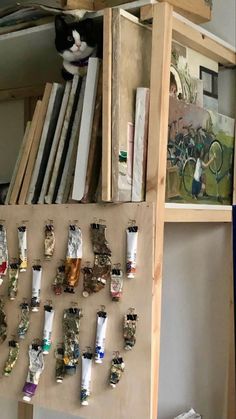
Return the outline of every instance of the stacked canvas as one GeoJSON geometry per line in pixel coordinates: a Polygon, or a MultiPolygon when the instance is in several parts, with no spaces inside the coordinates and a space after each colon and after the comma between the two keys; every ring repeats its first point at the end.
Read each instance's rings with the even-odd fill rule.
{"type": "Polygon", "coordinates": [[[65,86],[55,83],[46,85],[42,100],[37,103],[32,122],[27,124],[19,155],[10,185],[5,204],[23,204],[66,203],[70,198],[77,201],[94,202],[98,181],[94,181],[94,176],[98,180],[101,161],[101,136],[99,131],[101,119],[101,102],[102,92],[101,83],[102,79],[100,61],[96,58],[89,58],[87,75],[83,77],[74,76],[73,81],[68,81],[65,86]]]}
{"type": "Polygon", "coordinates": [[[149,114],[149,88],[141,87],[136,89],[135,120],[127,123],[127,127],[126,136],[122,136],[114,134],[112,139],[113,145],[112,169],[113,175],[112,179],[113,201],[118,202],[139,202],[145,200],[146,167],[147,159],[148,118],[149,114]]]}

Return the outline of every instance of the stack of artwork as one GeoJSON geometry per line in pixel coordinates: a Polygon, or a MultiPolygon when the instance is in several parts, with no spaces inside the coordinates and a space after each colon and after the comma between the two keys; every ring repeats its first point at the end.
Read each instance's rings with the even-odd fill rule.
{"type": "Polygon", "coordinates": [[[193,51],[175,44],[173,45],[169,110],[168,141],[167,152],[167,174],[166,201],[170,203],[189,203],[193,204],[230,205],[232,201],[233,167],[234,140],[235,130],[235,121],[231,118],[218,113],[218,64],[193,51]],[[186,84],[188,89],[184,88],[186,84]]]}
{"type": "Polygon", "coordinates": [[[37,102],[32,121],[27,124],[19,155],[4,204],[37,204],[65,203],[71,200],[90,202],[95,202],[101,163],[101,119],[102,97],[102,67],[98,58],[90,58],[86,75],[82,77],[76,76],[64,85],[56,83],[46,85],[43,98],[37,102]]]}

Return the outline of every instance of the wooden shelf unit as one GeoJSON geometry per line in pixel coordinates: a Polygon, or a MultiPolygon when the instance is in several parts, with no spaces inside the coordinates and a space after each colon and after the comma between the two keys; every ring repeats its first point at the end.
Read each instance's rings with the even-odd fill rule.
{"type": "MultiPolygon", "coordinates": [[[[170,207],[165,204],[166,163],[169,99],[169,77],[165,76],[169,73],[171,54],[171,40],[176,40],[200,52],[226,66],[231,67],[236,65],[236,53],[230,46],[173,12],[173,6],[167,2],[161,2],[154,5],[144,6],[141,10],[141,21],[152,20],[152,47],[150,89],[149,145],[148,150],[147,191],[147,201],[155,206],[154,226],[155,230],[154,251],[154,269],[152,289],[152,322],[151,393],[150,419],[156,419],[158,403],[158,381],[160,350],[161,307],[164,229],[165,222],[232,222],[231,209],[214,209],[190,208],[170,207]]],[[[103,169],[102,192],[104,201],[109,201],[111,194],[111,139],[112,121],[114,117],[111,109],[112,87],[112,10],[107,8],[104,12],[104,51],[103,100],[103,151],[103,169]]],[[[18,419],[31,419],[33,415],[32,405],[23,405],[20,401],[18,419]]],[[[131,21],[137,22],[137,18],[120,9],[120,13],[131,21]]],[[[120,204],[120,208],[124,207],[130,204],[120,204]]],[[[14,97],[14,93],[10,92],[9,95],[14,97]]],[[[229,388],[229,394],[233,388],[229,388]]]]}

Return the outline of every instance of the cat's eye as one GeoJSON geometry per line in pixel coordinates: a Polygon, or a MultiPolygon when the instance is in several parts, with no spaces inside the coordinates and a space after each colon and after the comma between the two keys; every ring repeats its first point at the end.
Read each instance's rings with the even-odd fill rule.
{"type": "Polygon", "coordinates": [[[69,35],[68,37],[67,35],[67,41],[72,42],[74,40],[73,36],[69,35]]]}

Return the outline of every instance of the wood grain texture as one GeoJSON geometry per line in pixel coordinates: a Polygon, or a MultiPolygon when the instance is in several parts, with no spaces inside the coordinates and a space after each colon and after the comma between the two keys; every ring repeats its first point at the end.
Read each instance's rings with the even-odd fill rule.
{"type": "Polygon", "coordinates": [[[97,10],[103,9],[105,8],[118,6],[124,4],[131,3],[135,0],[94,0],[94,9],[97,10]]]}
{"type": "MultiPolygon", "coordinates": [[[[211,20],[211,9],[209,5],[208,6],[205,0],[168,0],[168,3],[171,4],[176,12],[181,14],[194,22],[199,24],[202,23],[207,22],[211,20]]],[[[158,0],[159,2],[163,2],[167,0],[158,0]]]]}
{"type": "MultiPolygon", "coordinates": [[[[52,299],[55,310],[55,317],[52,336],[53,346],[50,352],[45,358],[45,368],[40,379],[39,384],[32,402],[36,405],[84,418],[125,419],[150,418],[151,335],[151,318],[153,242],[153,213],[154,209],[152,204],[144,203],[140,204],[116,205],[79,204],[67,205],[2,206],[0,216],[6,220],[9,253],[12,258],[18,254],[17,225],[24,220],[28,220],[28,257],[29,267],[25,273],[20,274],[18,295],[15,302],[6,301],[5,308],[8,324],[8,338],[15,333],[19,318],[19,304],[24,297],[30,299],[32,278],[31,267],[36,257],[41,259],[43,270],[42,274],[41,305],[39,312],[30,314],[30,327],[25,340],[21,341],[19,358],[11,375],[0,380],[0,396],[18,400],[22,399],[22,389],[27,375],[28,365],[27,347],[33,338],[42,338],[44,312],[43,307],[47,299],[52,299]],[[69,223],[77,218],[83,234],[83,266],[88,259],[92,264],[94,259],[90,237],[90,224],[95,217],[106,219],[107,239],[112,250],[112,263],[120,263],[124,270],[126,259],[126,229],[130,219],[136,219],[139,229],[137,260],[137,274],[135,280],[129,280],[124,276],[124,291],[122,299],[117,303],[111,300],[108,282],[102,291],[87,298],[82,297],[82,275],[74,295],[64,293],[60,296],[55,296],[51,289],[52,281],[56,273],[56,268],[66,254],[69,223]],[[61,386],[55,382],[55,363],[54,352],[57,343],[62,341],[62,321],[63,309],[71,306],[71,301],[76,301],[83,310],[80,331],[80,348],[82,352],[88,346],[94,348],[95,338],[96,311],[104,304],[108,313],[108,324],[106,338],[104,363],[99,366],[93,363],[92,372],[91,401],[86,408],[80,406],[80,363],[76,375],[67,377],[61,386]],[[135,308],[139,316],[136,337],[136,344],[132,351],[125,351],[122,332],[123,316],[131,306],[135,308]],[[111,358],[114,350],[119,350],[125,361],[126,369],[116,389],[112,390],[108,384],[111,358]],[[55,252],[51,261],[45,261],[43,255],[44,226],[47,219],[54,220],[56,241],[55,252]],[[139,384],[136,377],[139,377],[139,384]]],[[[2,371],[8,353],[8,339],[1,346],[0,367],[2,371]]],[[[1,293],[7,294],[8,281],[4,280],[1,293]]]]}
{"type": "MultiPolygon", "coordinates": [[[[135,92],[138,87],[149,87],[150,79],[151,49],[151,32],[150,28],[139,23],[138,19],[130,14],[119,9],[113,10],[113,51],[112,74],[112,199],[114,202],[127,201],[131,201],[131,186],[128,176],[128,170],[129,160],[125,169],[120,167],[119,157],[120,151],[126,151],[128,154],[128,145],[127,132],[129,123],[134,123],[135,99],[135,92]],[[128,57],[132,60],[132,67],[130,64],[128,57]],[[126,171],[126,175],[118,174],[126,171]]],[[[128,159],[133,157],[128,155],[128,159]]]]}
{"type": "MultiPolygon", "coordinates": [[[[192,24],[183,19],[182,20],[178,17],[174,16],[173,19],[173,39],[186,46],[193,49],[206,56],[224,65],[228,66],[232,66],[236,64],[236,56],[235,52],[225,46],[221,43],[206,34],[203,28],[197,26],[192,24]]],[[[143,21],[152,19],[153,15],[154,5],[146,5],[141,8],[140,15],[140,20],[143,21]]]]}
{"type": "Polygon", "coordinates": [[[232,211],[228,210],[212,209],[204,209],[198,208],[194,209],[178,208],[165,208],[165,222],[175,222],[173,223],[180,222],[202,222],[206,223],[223,222],[232,223],[232,211]]]}
{"type": "Polygon", "coordinates": [[[102,200],[106,202],[107,201],[111,201],[111,144],[111,115],[112,97],[111,99],[112,91],[112,10],[107,8],[104,12],[103,23],[103,91],[102,114],[102,151],[103,149],[102,158],[102,200]]]}
{"type": "Polygon", "coordinates": [[[65,4],[64,8],[70,10],[77,9],[94,10],[94,0],[66,0],[66,6],[65,4]]]}
{"type": "Polygon", "coordinates": [[[22,157],[19,166],[15,181],[9,202],[11,204],[16,204],[25,173],[26,168],[31,149],[38,120],[41,105],[42,101],[38,101],[36,107],[32,121],[30,127],[27,139],[24,149],[22,153],[22,157]]]}
{"type": "Polygon", "coordinates": [[[36,85],[34,86],[24,87],[20,88],[8,89],[4,90],[0,89],[0,101],[6,101],[11,100],[28,98],[33,97],[38,97],[43,95],[44,89],[44,85],[36,85]]]}
{"type": "Polygon", "coordinates": [[[27,195],[30,183],[30,182],[34,167],[38,150],[40,140],[43,128],[45,118],[47,110],[49,100],[52,88],[52,84],[47,83],[45,89],[40,110],[40,112],[35,132],[33,143],[31,149],[30,155],[28,161],[24,178],[19,198],[18,203],[22,205],[26,202],[27,195]]]}
{"type": "Polygon", "coordinates": [[[34,408],[32,404],[28,404],[23,402],[18,402],[18,419],[33,419],[33,412],[34,408]]]}
{"type": "Polygon", "coordinates": [[[9,202],[12,192],[16,179],[16,178],[19,168],[20,163],[22,159],[25,148],[26,143],[28,138],[29,131],[31,123],[32,122],[28,121],[25,131],[21,146],[20,147],[20,148],[17,159],[14,169],[13,173],[9,187],[5,202],[5,204],[9,204],[9,202]]]}
{"type": "Polygon", "coordinates": [[[153,26],[152,35],[152,56],[151,69],[150,92],[149,129],[147,171],[146,200],[156,203],[155,236],[154,277],[153,285],[152,316],[152,357],[151,406],[151,418],[156,419],[158,404],[159,373],[160,353],[161,302],[162,290],[163,245],[164,239],[165,196],[167,148],[169,101],[169,77],[171,57],[172,29],[172,20],[173,8],[167,3],[158,3],[154,8],[153,26]]]}

